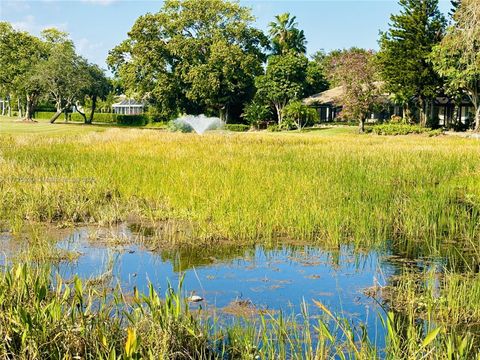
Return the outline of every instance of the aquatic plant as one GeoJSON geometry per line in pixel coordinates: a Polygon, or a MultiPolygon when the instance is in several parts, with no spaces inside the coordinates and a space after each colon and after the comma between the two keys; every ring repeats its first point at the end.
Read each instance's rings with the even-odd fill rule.
{"type": "Polygon", "coordinates": [[[98,289],[76,277],[69,282],[57,276],[52,280],[49,266],[33,267],[26,264],[18,264],[0,272],[0,335],[3,340],[0,344],[0,357],[23,359],[56,359],[73,358],[96,359],[261,359],[317,359],[330,358],[353,359],[470,359],[476,355],[470,335],[461,336],[429,323],[424,326],[420,325],[410,316],[401,317],[390,312],[386,315],[383,325],[386,330],[386,349],[377,349],[367,336],[364,326],[357,328],[346,320],[337,317],[320,302],[314,302],[326,315],[311,327],[307,306],[303,304],[300,316],[259,315],[256,319],[231,325],[220,325],[197,310],[191,310],[180,295],[181,287],[175,292],[170,286],[162,299],[151,285],[148,294],[141,294],[134,288],[132,294],[127,294],[118,289],[114,291],[98,289]]]}

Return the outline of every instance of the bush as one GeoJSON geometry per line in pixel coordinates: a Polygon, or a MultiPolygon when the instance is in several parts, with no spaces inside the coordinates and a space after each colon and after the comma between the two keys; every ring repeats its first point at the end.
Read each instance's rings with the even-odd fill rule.
{"type": "Polygon", "coordinates": [[[171,131],[176,132],[189,133],[194,131],[194,130],[189,124],[182,121],[178,121],[178,119],[174,120],[171,120],[168,124],[168,129],[171,131]]]}
{"type": "Polygon", "coordinates": [[[391,123],[395,124],[399,124],[404,122],[404,119],[400,116],[396,115],[392,115],[389,121],[391,123]]]}
{"type": "Polygon", "coordinates": [[[268,106],[262,105],[254,102],[245,106],[244,110],[243,117],[247,122],[249,124],[254,127],[258,128],[261,123],[267,121],[271,118],[271,111],[268,106]]]}
{"type": "Polygon", "coordinates": [[[278,124],[274,124],[272,125],[268,125],[267,127],[267,131],[272,132],[278,132],[282,130],[278,124]]]}
{"type": "Polygon", "coordinates": [[[249,125],[241,124],[226,124],[225,127],[225,129],[230,131],[237,132],[245,132],[249,130],[250,128],[250,126],[249,125]]]}
{"type": "Polygon", "coordinates": [[[117,124],[121,125],[132,126],[144,126],[148,124],[149,123],[149,119],[147,115],[141,114],[139,115],[117,115],[117,124]]]}
{"type": "Polygon", "coordinates": [[[427,133],[432,136],[440,135],[443,132],[440,130],[433,130],[429,128],[422,127],[418,125],[398,124],[392,124],[388,124],[376,125],[366,129],[368,132],[372,132],[379,135],[397,135],[418,134],[427,133]]]}
{"type": "Polygon", "coordinates": [[[307,106],[303,104],[299,101],[291,101],[283,110],[284,117],[283,121],[288,129],[289,128],[295,127],[300,130],[304,127],[313,125],[319,121],[319,116],[318,112],[314,109],[307,106]]]}

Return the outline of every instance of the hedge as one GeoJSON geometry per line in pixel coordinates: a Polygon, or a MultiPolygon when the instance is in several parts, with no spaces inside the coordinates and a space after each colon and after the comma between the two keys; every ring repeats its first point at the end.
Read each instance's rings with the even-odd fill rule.
{"type": "Polygon", "coordinates": [[[149,122],[149,117],[146,115],[141,114],[143,115],[118,115],[116,116],[116,120],[117,124],[121,125],[136,126],[144,126],[148,124],[149,122]]]}
{"type": "Polygon", "coordinates": [[[433,130],[429,128],[418,126],[420,125],[398,124],[393,124],[388,124],[375,125],[369,128],[365,128],[367,132],[372,132],[379,135],[396,135],[419,134],[427,134],[430,136],[436,136],[441,134],[444,132],[441,130],[433,130]]]}
{"type": "MultiPolygon", "coordinates": [[[[143,126],[149,123],[149,117],[143,114],[141,115],[122,115],[111,113],[95,113],[93,121],[97,123],[116,123],[120,125],[139,126],[143,126]]],[[[48,119],[52,118],[55,112],[35,112],[35,118],[40,119],[48,119]]],[[[83,122],[84,120],[80,114],[75,112],[69,114],[71,121],[83,122]]],[[[64,119],[64,116],[62,113],[59,117],[60,121],[64,119]]],[[[87,112],[87,119],[89,115],[87,112]]]]}
{"type": "Polygon", "coordinates": [[[250,126],[249,125],[241,124],[226,124],[225,127],[225,129],[230,131],[237,132],[245,132],[249,130],[250,128],[250,126]]]}

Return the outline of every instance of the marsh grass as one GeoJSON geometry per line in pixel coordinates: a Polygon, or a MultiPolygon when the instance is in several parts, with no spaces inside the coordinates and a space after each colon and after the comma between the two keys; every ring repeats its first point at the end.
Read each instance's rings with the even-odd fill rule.
{"type": "Polygon", "coordinates": [[[415,317],[388,312],[383,319],[386,349],[379,349],[369,338],[364,326],[355,326],[346,319],[338,318],[319,302],[314,302],[325,314],[312,324],[307,305],[303,304],[301,314],[290,316],[279,314],[261,314],[253,320],[245,322],[238,321],[232,324],[219,324],[215,318],[203,316],[201,310],[192,310],[181,295],[181,281],[176,291],[168,286],[164,297],[160,297],[151,285],[148,294],[140,294],[135,288],[132,295],[127,295],[118,288],[113,291],[99,288],[78,278],[68,282],[57,276],[52,279],[49,266],[36,267],[23,264],[18,264],[0,272],[0,336],[4,339],[0,344],[0,357],[22,359],[269,359],[323,359],[327,358],[354,359],[471,359],[476,355],[471,336],[452,333],[429,322],[419,324],[415,317]]]}
{"type": "Polygon", "coordinates": [[[435,251],[443,238],[478,242],[480,222],[480,144],[475,141],[448,137],[432,138],[417,136],[398,138],[368,136],[340,133],[326,137],[322,131],[305,134],[209,134],[202,136],[129,129],[109,129],[103,132],[59,136],[0,136],[0,175],[1,199],[0,218],[6,219],[10,228],[15,230],[25,221],[109,224],[134,216],[149,221],[174,220],[193,229],[180,241],[192,242],[227,239],[244,243],[284,237],[314,241],[335,245],[345,242],[381,246],[390,238],[402,247],[413,241],[423,242],[435,251]]]}

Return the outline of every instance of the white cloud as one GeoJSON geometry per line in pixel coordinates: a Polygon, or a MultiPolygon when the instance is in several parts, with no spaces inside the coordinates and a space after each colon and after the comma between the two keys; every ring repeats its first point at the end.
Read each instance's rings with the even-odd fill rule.
{"type": "Polygon", "coordinates": [[[18,12],[16,13],[24,12],[28,10],[30,10],[30,6],[27,2],[26,0],[5,0],[7,1],[2,1],[0,7],[0,13],[3,13],[4,10],[7,14],[6,15],[11,12],[18,12]]]}
{"type": "Polygon", "coordinates": [[[32,32],[35,26],[35,18],[33,15],[29,15],[20,20],[21,21],[12,22],[11,25],[17,30],[21,30],[25,31],[32,32]]]}
{"type": "Polygon", "coordinates": [[[101,50],[103,46],[103,43],[99,42],[95,43],[92,42],[86,38],[82,38],[74,41],[78,53],[88,58],[89,58],[93,57],[97,55],[99,50],[101,50]]]}
{"type": "Polygon", "coordinates": [[[67,23],[65,23],[38,24],[35,17],[32,15],[26,15],[22,20],[16,21],[11,23],[14,28],[18,30],[21,30],[29,32],[37,36],[43,29],[52,28],[56,28],[65,32],[67,28],[67,23]]]}

